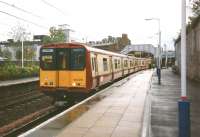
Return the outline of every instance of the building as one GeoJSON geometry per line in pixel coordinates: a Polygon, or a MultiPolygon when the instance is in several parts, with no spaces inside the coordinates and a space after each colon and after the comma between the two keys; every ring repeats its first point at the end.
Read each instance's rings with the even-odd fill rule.
{"type": "Polygon", "coordinates": [[[103,39],[100,41],[91,41],[87,43],[89,45],[97,48],[106,50],[110,51],[117,52],[119,53],[126,45],[130,45],[131,43],[130,39],[129,39],[127,34],[122,34],[122,36],[120,37],[116,37],[108,36],[108,37],[103,39]]]}
{"type": "MultiPolygon", "coordinates": [[[[21,56],[22,44],[20,41],[15,42],[11,40],[7,41],[4,41],[0,42],[0,46],[2,54],[1,56],[8,59],[12,61],[19,61],[21,60],[21,56]]],[[[41,41],[25,41],[23,42],[24,46],[24,58],[26,62],[26,60],[29,61],[39,61],[39,50],[41,46],[41,41]]]]}

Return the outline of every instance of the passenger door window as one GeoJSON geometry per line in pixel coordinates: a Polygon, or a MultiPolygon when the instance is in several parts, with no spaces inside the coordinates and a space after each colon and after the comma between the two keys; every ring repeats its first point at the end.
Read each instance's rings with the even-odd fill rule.
{"type": "Polygon", "coordinates": [[[94,59],[95,68],[95,72],[98,72],[98,66],[96,56],[94,59]]]}
{"type": "Polygon", "coordinates": [[[117,59],[114,59],[114,65],[116,70],[118,68],[117,65],[118,67],[117,63],[117,59]]]}
{"type": "Polygon", "coordinates": [[[63,48],[59,48],[61,49],[57,49],[57,65],[59,70],[64,70],[68,69],[69,65],[69,49],[63,48]]]}
{"type": "Polygon", "coordinates": [[[108,70],[108,59],[107,58],[103,58],[103,70],[106,71],[108,70]]]}

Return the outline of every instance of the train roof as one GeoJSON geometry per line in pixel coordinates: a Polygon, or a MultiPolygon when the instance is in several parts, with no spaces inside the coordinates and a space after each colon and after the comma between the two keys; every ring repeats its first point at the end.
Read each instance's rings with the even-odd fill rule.
{"type": "Polygon", "coordinates": [[[121,57],[127,57],[129,56],[125,55],[113,52],[100,49],[88,46],[82,43],[74,42],[72,43],[61,43],[49,44],[41,46],[43,47],[55,47],[53,48],[59,47],[63,47],[64,45],[64,47],[68,45],[75,46],[81,46],[85,47],[88,51],[102,53],[102,54],[113,55],[121,57]]]}
{"type": "Polygon", "coordinates": [[[127,57],[129,56],[125,55],[113,52],[100,49],[92,47],[85,45],[84,45],[87,50],[94,52],[96,52],[109,55],[113,55],[121,57],[127,57]]]}
{"type": "Polygon", "coordinates": [[[65,46],[69,45],[76,46],[81,46],[85,47],[88,51],[92,52],[96,52],[104,54],[117,56],[120,57],[126,57],[130,59],[132,58],[139,59],[145,59],[143,58],[138,58],[134,56],[129,56],[122,54],[113,52],[100,49],[86,45],[83,43],[74,42],[72,43],[62,43],[50,44],[42,46],[44,47],[57,47],[59,45],[65,46]]]}

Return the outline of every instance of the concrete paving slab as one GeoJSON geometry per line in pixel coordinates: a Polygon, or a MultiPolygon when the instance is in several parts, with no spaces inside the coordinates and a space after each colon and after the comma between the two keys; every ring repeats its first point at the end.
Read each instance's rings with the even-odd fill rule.
{"type": "MultiPolygon", "coordinates": [[[[150,129],[151,133],[151,137],[178,137],[178,104],[177,104],[180,97],[181,90],[180,83],[180,78],[179,76],[174,74],[171,70],[167,69],[163,70],[162,71],[161,85],[157,85],[157,77],[155,73],[153,75],[150,93],[151,93],[151,124],[150,129]]],[[[199,82],[195,82],[193,81],[187,80],[187,89],[189,100],[191,103],[190,109],[191,129],[191,137],[199,137],[200,135],[200,106],[199,108],[200,100],[200,86],[199,82]]]]}
{"type": "Polygon", "coordinates": [[[139,137],[140,135],[140,127],[136,127],[138,128],[134,127],[135,128],[131,127],[124,127],[118,126],[113,133],[111,137],[139,137]]]}
{"type": "MultiPolygon", "coordinates": [[[[90,130],[89,128],[89,132],[97,134],[110,134],[111,135],[114,129],[115,128],[109,127],[103,127],[96,126],[92,127],[90,130]]],[[[87,135],[88,134],[84,135],[87,136],[87,135]]]]}
{"type": "Polygon", "coordinates": [[[177,107],[177,102],[179,98],[180,94],[180,88],[175,84],[179,82],[178,77],[179,76],[174,77],[173,75],[174,74],[169,72],[169,70],[162,70],[162,78],[161,85],[158,85],[157,78],[156,74],[153,76],[152,81],[150,93],[151,93],[151,136],[154,137],[177,137],[178,133],[177,112],[178,108],[177,107]]]}
{"type": "MultiPolygon", "coordinates": [[[[95,105],[89,110],[79,118],[66,127],[59,133],[57,137],[66,137],[69,132],[67,132],[69,127],[77,128],[77,133],[81,133],[75,136],[88,137],[139,137],[141,131],[143,114],[144,110],[144,105],[147,92],[150,86],[149,82],[151,81],[152,71],[148,70],[149,71],[144,71],[133,77],[119,86],[113,90],[112,94],[111,94],[95,105]],[[79,127],[81,131],[83,129],[81,128],[88,129],[86,133],[82,135],[82,132],[79,132],[79,127]],[[95,114],[98,114],[98,117],[94,118],[95,114]]],[[[72,137],[72,132],[71,135],[72,137]]]]}

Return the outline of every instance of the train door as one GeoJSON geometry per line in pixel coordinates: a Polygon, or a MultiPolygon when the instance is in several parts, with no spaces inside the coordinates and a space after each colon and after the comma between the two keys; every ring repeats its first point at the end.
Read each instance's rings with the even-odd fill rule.
{"type": "Polygon", "coordinates": [[[91,62],[92,66],[91,64],[92,68],[92,72],[93,82],[93,87],[97,87],[99,84],[98,72],[97,59],[97,55],[92,53],[91,56],[91,62]]]}
{"type": "Polygon", "coordinates": [[[92,76],[95,77],[98,75],[98,71],[97,62],[97,58],[96,60],[97,56],[98,55],[91,54],[91,58],[92,70],[92,76]]]}
{"type": "Polygon", "coordinates": [[[59,87],[69,87],[69,83],[70,79],[68,68],[69,66],[69,51],[71,50],[64,48],[58,48],[57,51],[57,59],[58,75],[58,83],[59,87]]]}
{"type": "Polygon", "coordinates": [[[124,64],[124,60],[125,59],[121,58],[121,64],[122,76],[126,75],[124,74],[125,72],[124,64]]]}
{"type": "Polygon", "coordinates": [[[114,80],[114,73],[112,60],[112,56],[109,56],[109,60],[110,68],[110,72],[112,75],[112,79],[110,80],[114,80]]]}
{"type": "Polygon", "coordinates": [[[98,74],[98,66],[97,55],[95,54],[94,60],[95,72],[95,76],[99,75],[98,74]]]}
{"type": "Polygon", "coordinates": [[[97,76],[97,86],[99,86],[100,82],[100,78],[98,76],[98,65],[97,54],[95,54],[94,59],[95,73],[96,78],[97,76]]]}

